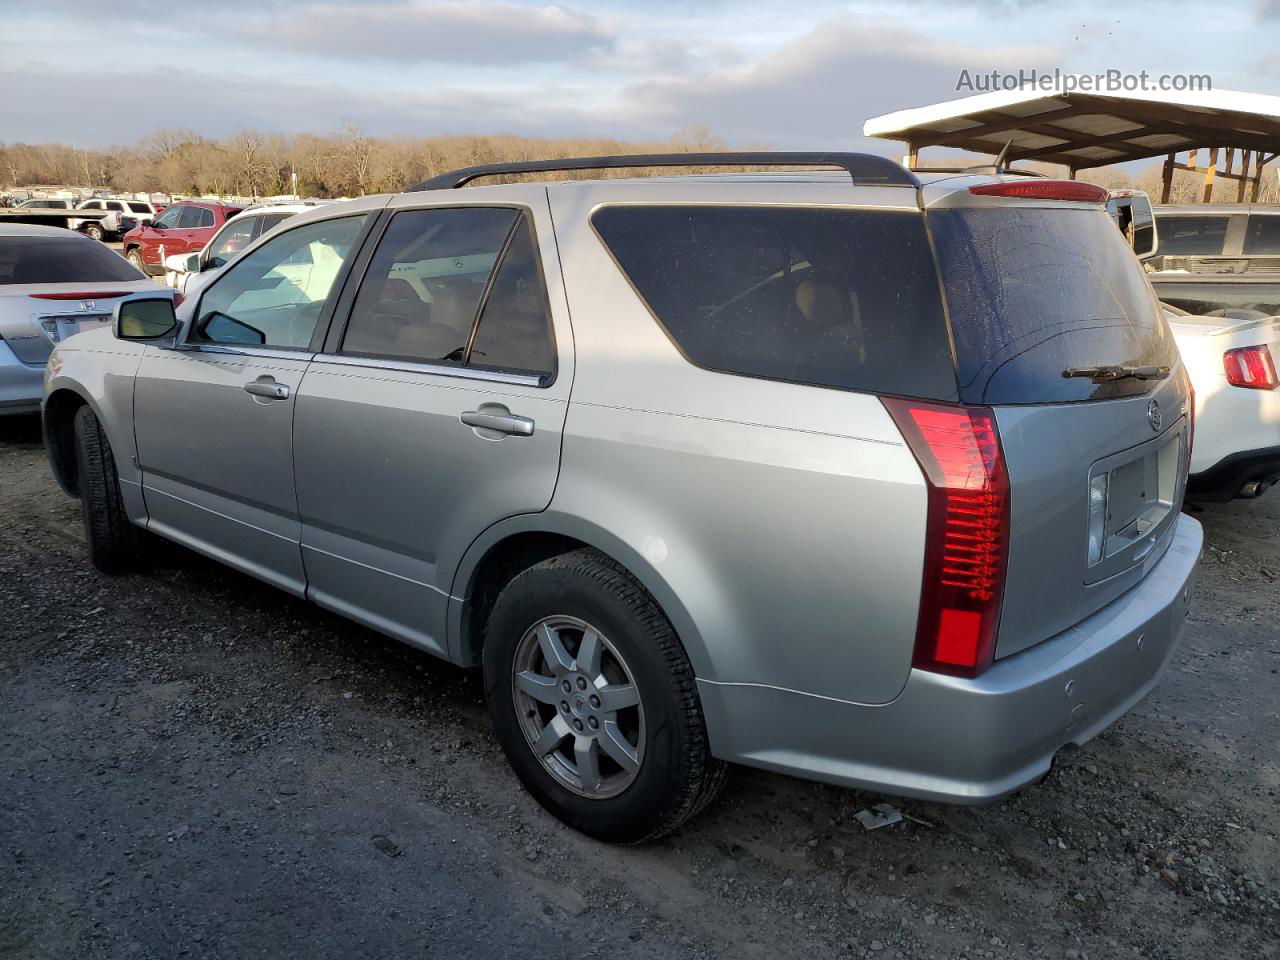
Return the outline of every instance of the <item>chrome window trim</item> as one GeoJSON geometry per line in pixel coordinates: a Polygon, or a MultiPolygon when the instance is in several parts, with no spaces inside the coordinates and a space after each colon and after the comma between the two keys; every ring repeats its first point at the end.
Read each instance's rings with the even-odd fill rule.
{"type": "Polygon", "coordinates": [[[253,357],[309,360],[314,354],[309,347],[271,347],[233,346],[229,344],[184,342],[173,348],[179,352],[253,357]]]}
{"type": "Polygon", "coordinates": [[[500,372],[473,367],[407,361],[346,354],[326,354],[316,354],[312,363],[411,373],[421,373],[490,382],[535,387],[542,387],[543,377],[538,375],[500,372]]]}

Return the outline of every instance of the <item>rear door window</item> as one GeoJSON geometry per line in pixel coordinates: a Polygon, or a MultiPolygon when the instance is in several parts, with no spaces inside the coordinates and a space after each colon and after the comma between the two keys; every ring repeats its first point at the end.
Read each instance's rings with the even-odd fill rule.
{"type": "Polygon", "coordinates": [[[519,214],[512,208],[479,208],[416,209],[397,213],[388,226],[369,265],[356,298],[341,347],[342,352],[434,363],[463,364],[477,313],[495,265],[519,214]]]}
{"type": "Polygon", "coordinates": [[[691,363],[718,372],[852,390],[951,400],[957,392],[938,281],[922,215],[912,212],[827,208],[645,205],[603,207],[591,217],[594,227],[659,324],[691,363]]]}
{"type": "Polygon", "coordinates": [[[1249,215],[1243,252],[1247,255],[1280,255],[1280,214],[1258,214],[1249,215]]]}
{"type": "Polygon", "coordinates": [[[1158,243],[1157,256],[1171,255],[1204,256],[1222,255],[1229,222],[1229,216],[1165,216],[1157,215],[1158,243]]]}
{"type": "Polygon", "coordinates": [[[1074,210],[1003,206],[997,208],[940,210],[929,213],[949,310],[962,400],[977,404],[1014,404],[1070,402],[1147,393],[1155,381],[1127,379],[1095,384],[1089,377],[1066,377],[1067,369],[1114,365],[1173,366],[1178,362],[1176,346],[1141,266],[1106,212],[1099,207],[1074,210]]]}

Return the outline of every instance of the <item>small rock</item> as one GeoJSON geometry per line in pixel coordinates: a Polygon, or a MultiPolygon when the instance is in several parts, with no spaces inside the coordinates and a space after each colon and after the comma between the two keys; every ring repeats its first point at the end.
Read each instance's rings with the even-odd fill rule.
{"type": "Polygon", "coordinates": [[[1176,886],[1179,881],[1179,876],[1178,872],[1170,868],[1164,868],[1160,870],[1161,877],[1171,886],[1176,886]]]}
{"type": "Polygon", "coordinates": [[[883,942],[879,940],[873,940],[870,945],[870,949],[874,952],[879,952],[883,950],[885,946],[883,942]]]}
{"type": "Polygon", "coordinates": [[[527,861],[532,862],[536,861],[538,859],[539,853],[538,849],[534,846],[530,845],[525,850],[525,857],[527,861]]]}
{"type": "Polygon", "coordinates": [[[401,854],[400,848],[391,839],[384,835],[374,835],[371,839],[374,846],[389,857],[395,857],[401,854]]]}

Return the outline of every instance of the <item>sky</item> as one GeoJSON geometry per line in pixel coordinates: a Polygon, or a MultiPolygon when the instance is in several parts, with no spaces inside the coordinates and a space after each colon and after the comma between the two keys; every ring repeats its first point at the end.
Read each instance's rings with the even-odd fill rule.
{"type": "Polygon", "coordinates": [[[0,0],[0,142],[73,142],[83,147],[134,142],[159,128],[190,128],[208,137],[240,131],[328,133],[352,121],[370,134],[425,136],[458,132],[664,140],[678,129],[703,125],[731,145],[780,149],[863,149],[862,122],[873,115],[967,95],[955,89],[961,70],[1137,71],[1207,73],[1216,88],[1280,94],[1280,0],[1052,2],[1045,0],[911,0],[837,3],[821,0],[569,0],[555,4],[526,0],[211,0],[0,0]]]}

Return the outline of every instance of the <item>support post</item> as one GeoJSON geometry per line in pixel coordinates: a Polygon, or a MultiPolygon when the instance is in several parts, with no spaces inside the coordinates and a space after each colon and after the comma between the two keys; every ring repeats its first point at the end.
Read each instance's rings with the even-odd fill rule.
{"type": "Polygon", "coordinates": [[[919,148],[914,144],[908,143],[908,168],[913,170],[917,168],[919,163],[919,148]]]}
{"type": "Polygon", "coordinates": [[[1170,201],[1173,173],[1176,154],[1171,151],[1167,157],[1163,168],[1162,183],[1161,204],[1168,204],[1170,201]]]}
{"type": "Polygon", "coordinates": [[[1205,171],[1204,185],[1202,202],[1207,203],[1211,202],[1214,178],[1216,171],[1219,151],[1217,147],[1211,147],[1209,153],[1209,161],[1205,171]]]}
{"type": "Polygon", "coordinates": [[[1242,158],[1242,167],[1237,189],[1237,203],[1243,203],[1248,180],[1251,160],[1253,156],[1253,151],[1244,151],[1242,158]]]}

